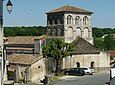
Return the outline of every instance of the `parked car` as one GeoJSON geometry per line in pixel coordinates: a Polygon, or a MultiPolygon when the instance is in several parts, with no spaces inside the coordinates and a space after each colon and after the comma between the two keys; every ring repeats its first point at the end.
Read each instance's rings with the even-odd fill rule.
{"type": "Polygon", "coordinates": [[[86,75],[93,75],[94,73],[94,69],[87,67],[81,69],[85,70],[84,71],[86,75]]]}
{"type": "Polygon", "coordinates": [[[64,72],[65,75],[73,75],[80,76],[84,76],[85,74],[84,70],[79,68],[73,68],[69,69],[66,69],[64,72]]]}

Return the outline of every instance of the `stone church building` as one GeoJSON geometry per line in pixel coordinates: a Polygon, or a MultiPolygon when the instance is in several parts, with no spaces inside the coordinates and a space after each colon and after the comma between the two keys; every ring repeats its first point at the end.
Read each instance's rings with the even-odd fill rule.
{"type": "MultiPolygon", "coordinates": [[[[91,14],[93,14],[94,13],[80,8],[78,8],[71,6],[67,5],[69,6],[64,6],[60,8],[55,9],[46,13],[47,15],[47,35],[51,37],[50,38],[56,38],[58,37],[62,38],[65,42],[72,43],[73,43],[75,47],[75,51],[69,56],[64,59],[63,60],[63,69],[67,68],[80,67],[89,67],[94,68],[96,72],[104,71],[109,70],[110,64],[110,59],[109,54],[106,53],[106,52],[99,50],[93,46],[92,28],[91,21],[91,14]]],[[[50,39],[47,36],[46,41],[47,43],[47,39],[50,39]]]]}

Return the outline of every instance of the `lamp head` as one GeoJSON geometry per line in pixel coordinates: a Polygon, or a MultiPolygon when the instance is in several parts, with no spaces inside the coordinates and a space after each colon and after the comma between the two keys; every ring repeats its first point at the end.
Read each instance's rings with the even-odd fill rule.
{"type": "Polygon", "coordinates": [[[12,11],[12,7],[13,5],[10,0],[8,0],[7,5],[6,3],[8,13],[10,14],[12,11]]]}

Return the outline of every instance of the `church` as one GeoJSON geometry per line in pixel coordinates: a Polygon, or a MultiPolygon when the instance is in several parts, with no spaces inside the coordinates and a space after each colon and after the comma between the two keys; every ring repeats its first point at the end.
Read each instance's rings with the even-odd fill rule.
{"type": "Polygon", "coordinates": [[[110,68],[110,56],[107,52],[103,51],[100,50],[94,47],[93,42],[92,31],[91,18],[91,14],[93,14],[94,13],[80,8],[78,8],[71,6],[67,5],[69,6],[64,6],[60,8],[55,9],[46,13],[47,15],[47,30],[46,35],[38,36],[21,36],[11,37],[7,37],[7,42],[5,45],[6,48],[4,50],[6,51],[6,55],[9,62],[8,69],[8,79],[13,80],[14,80],[17,82],[21,81],[22,79],[26,81],[26,82],[30,81],[33,82],[37,82],[37,83],[44,79],[44,76],[48,74],[52,73],[53,65],[52,67],[51,62],[49,62],[47,58],[43,58],[42,53],[42,47],[43,45],[47,45],[49,42],[51,40],[55,38],[60,38],[65,42],[69,43],[73,43],[75,49],[71,54],[71,55],[63,59],[62,65],[62,69],[72,68],[83,67],[89,67],[94,68],[95,72],[108,72],[110,68]],[[14,78],[13,75],[16,75],[14,78]]]}
{"type": "Polygon", "coordinates": [[[75,51],[71,53],[73,54],[63,59],[63,64],[62,68],[64,69],[68,68],[81,67],[89,67],[94,68],[96,72],[108,71],[110,67],[110,59],[109,54],[104,51],[102,51],[94,47],[93,42],[92,31],[91,16],[93,13],[93,12],[71,6],[67,5],[69,6],[64,6],[53,10],[46,13],[47,15],[47,33],[48,37],[46,39],[46,43],[48,39],[55,38],[61,38],[65,41],[63,42],[72,43],[73,43],[75,48],[75,51]]]}

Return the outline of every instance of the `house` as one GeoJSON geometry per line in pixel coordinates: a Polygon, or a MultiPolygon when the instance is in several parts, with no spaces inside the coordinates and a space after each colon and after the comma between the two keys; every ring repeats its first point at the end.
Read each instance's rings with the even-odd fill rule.
{"type": "Polygon", "coordinates": [[[8,72],[4,72],[8,74],[8,79],[11,80],[15,80],[16,82],[20,82],[20,80],[23,81],[21,80],[28,82],[38,83],[42,80],[43,80],[46,74],[45,67],[46,69],[45,64],[45,60],[39,52],[41,52],[40,49],[40,42],[36,42],[36,40],[40,40],[41,41],[46,36],[45,35],[41,36],[21,36],[11,37],[7,37],[7,44],[5,44],[5,49],[4,49],[6,53],[6,58],[9,62],[8,68],[7,66],[6,66],[8,69],[8,72]],[[21,74],[21,78],[20,76],[21,74]]]}
{"type": "Polygon", "coordinates": [[[34,55],[30,54],[11,54],[13,55],[9,55],[8,58],[9,63],[8,70],[8,80],[15,80],[17,82],[21,82],[28,83],[26,82],[40,83],[40,81],[44,79],[45,73],[45,66],[44,62],[45,64],[45,59],[41,57],[43,56],[35,57],[34,55]]]}

